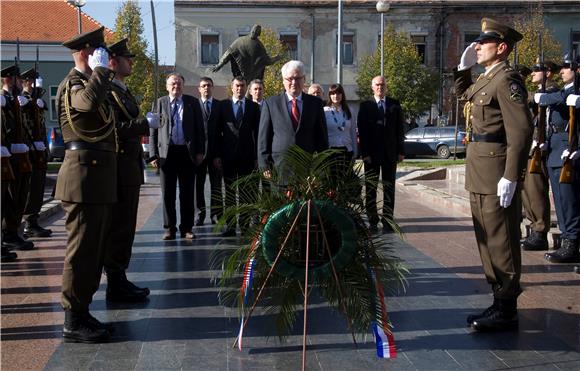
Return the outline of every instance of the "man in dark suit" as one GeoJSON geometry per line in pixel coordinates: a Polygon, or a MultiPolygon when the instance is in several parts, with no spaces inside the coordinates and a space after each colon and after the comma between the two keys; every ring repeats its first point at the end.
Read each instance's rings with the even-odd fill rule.
{"type": "Polygon", "coordinates": [[[258,138],[258,160],[260,168],[267,172],[273,166],[280,167],[284,154],[289,147],[295,144],[307,152],[313,152],[322,151],[328,148],[328,137],[325,117],[322,101],[318,98],[303,93],[305,75],[303,62],[293,60],[286,63],[281,69],[285,90],[282,94],[270,97],[262,106],[258,138]]]}
{"type": "MultiPolygon", "coordinates": [[[[260,110],[258,104],[244,97],[246,90],[246,81],[240,76],[233,78],[231,84],[232,98],[221,102],[220,111],[220,118],[218,124],[218,137],[221,132],[223,142],[221,151],[224,179],[226,187],[226,206],[235,205],[236,191],[231,184],[240,177],[250,174],[257,166],[256,144],[258,133],[258,127],[260,119],[260,110]]],[[[228,227],[221,236],[228,237],[235,236],[235,222],[230,222],[228,227]]]]}
{"type": "MultiPolygon", "coordinates": [[[[376,76],[372,80],[373,99],[361,103],[357,119],[357,123],[359,134],[360,148],[364,165],[365,174],[373,174],[378,176],[380,172],[383,185],[383,200],[381,200],[383,212],[383,232],[387,233],[392,230],[388,223],[393,217],[395,190],[395,183],[397,163],[404,159],[404,119],[401,107],[398,101],[385,96],[386,86],[384,77],[376,76]]],[[[366,187],[366,209],[371,231],[376,232],[379,219],[377,211],[377,189],[367,182],[366,187]]]]}
{"type": "Polygon", "coordinates": [[[180,223],[179,228],[182,238],[189,239],[195,238],[192,229],[194,222],[194,202],[195,166],[202,162],[205,150],[205,138],[201,108],[198,98],[183,94],[184,77],[178,73],[171,73],[166,79],[166,89],[170,95],[159,98],[157,105],[157,111],[161,118],[160,128],[152,129],[150,141],[154,157],[153,166],[160,168],[160,176],[164,205],[164,226],[166,230],[162,240],[172,240],[176,238],[177,227],[177,221],[175,204],[177,183],[179,182],[180,216],[180,223]]]}
{"type": "Polygon", "coordinates": [[[222,174],[221,153],[221,148],[222,138],[217,129],[219,112],[219,107],[220,101],[213,98],[213,80],[208,77],[202,77],[199,84],[198,90],[200,94],[200,104],[203,116],[204,129],[205,133],[205,155],[203,160],[196,170],[196,196],[197,206],[199,213],[196,223],[197,226],[202,226],[206,217],[205,188],[206,174],[209,174],[209,178],[211,191],[210,206],[210,219],[212,224],[215,224],[223,212],[222,174]]]}

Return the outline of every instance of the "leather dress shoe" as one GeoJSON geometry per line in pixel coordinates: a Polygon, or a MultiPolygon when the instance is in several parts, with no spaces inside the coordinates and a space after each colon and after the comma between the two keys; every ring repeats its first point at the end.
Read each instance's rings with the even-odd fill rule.
{"type": "Polygon", "coordinates": [[[99,320],[90,314],[90,312],[86,312],[85,315],[85,319],[88,324],[98,329],[103,329],[112,334],[115,332],[115,328],[113,325],[105,323],[100,322],[99,320]]]}
{"type": "Polygon", "coordinates": [[[236,233],[235,229],[232,229],[228,228],[223,232],[221,233],[221,237],[235,237],[236,235],[236,233]]]}
{"type": "Polygon", "coordinates": [[[16,260],[17,258],[17,254],[6,249],[2,248],[1,257],[0,261],[3,262],[12,262],[16,260]]]}
{"type": "Polygon", "coordinates": [[[166,229],[166,230],[162,238],[162,240],[175,240],[176,238],[176,231],[170,229],[166,229]]]}
{"type": "Polygon", "coordinates": [[[107,272],[107,281],[108,281],[106,293],[106,300],[112,302],[144,302],[151,291],[147,288],[140,288],[129,281],[126,277],[125,272],[107,272]]]}
{"type": "Polygon", "coordinates": [[[65,343],[103,343],[108,341],[110,337],[110,332],[103,328],[99,328],[98,325],[105,326],[95,319],[98,324],[88,318],[87,314],[69,311],[65,311],[65,321],[63,329],[63,337],[65,343]]]}
{"type": "Polygon", "coordinates": [[[492,312],[496,310],[498,306],[498,302],[495,298],[493,304],[482,312],[483,313],[468,315],[467,318],[467,326],[471,326],[473,322],[480,319],[488,316],[492,314],[492,312]]]}
{"type": "Polygon", "coordinates": [[[517,299],[498,299],[494,301],[495,309],[490,310],[488,315],[474,320],[471,324],[472,329],[478,332],[496,332],[517,330],[519,324],[517,310],[517,299]]]}
{"type": "Polygon", "coordinates": [[[521,244],[523,250],[530,251],[537,251],[548,250],[548,246],[547,233],[543,232],[540,232],[532,230],[530,234],[527,238],[523,240],[521,244]]]}
{"type": "Polygon", "coordinates": [[[189,231],[185,231],[187,232],[181,232],[181,238],[185,239],[192,240],[196,238],[196,236],[193,232],[189,231]]]}
{"type": "Polygon", "coordinates": [[[579,247],[576,240],[566,239],[562,239],[561,246],[559,249],[553,252],[545,254],[545,259],[553,263],[571,263],[580,262],[580,258],[579,247]]]}
{"type": "Polygon", "coordinates": [[[50,237],[52,233],[52,230],[43,228],[37,224],[29,224],[24,228],[23,235],[26,237],[50,237]]]}
{"type": "Polygon", "coordinates": [[[33,250],[34,246],[33,242],[24,239],[15,233],[6,233],[3,237],[1,247],[5,249],[33,250]]]}

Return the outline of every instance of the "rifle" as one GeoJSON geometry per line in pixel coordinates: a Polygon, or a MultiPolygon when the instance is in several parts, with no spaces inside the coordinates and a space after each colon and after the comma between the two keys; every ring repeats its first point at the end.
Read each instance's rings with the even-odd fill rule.
{"type": "MultiPolygon", "coordinates": [[[[533,173],[537,174],[542,173],[542,168],[541,164],[542,160],[542,154],[539,146],[546,141],[545,135],[546,129],[546,111],[547,107],[545,106],[538,105],[537,126],[537,146],[533,150],[531,163],[530,164],[529,173],[533,174],[533,173]]],[[[540,53],[539,62],[540,69],[542,73],[541,93],[546,93],[547,71],[546,67],[544,64],[544,53],[542,45],[542,36],[541,32],[538,32],[539,48],[540,53]]]]}
{"type": "MultiPolygon", "coordinates": [[[[39,57],[39,48],[37,44],[36,49],[36,58],[34,70],[35,72],[35,78],[33,84],[33,88],[31,96],[32,98],[32,110],[34,123],[33,124],[33,142],[44,142],[46,134],[43,129],[44,114],[36,101],[43,96],[45,91],[40,87],[37,86],[36,79],[40,76],[38,71],[39,57]]],[[[35,161],[38,169],[43,170],[47,170],[47,161],[46,150],[40,151],[35,148],[35,161]]]]}
{"type": "MultiPolygon", "coordinates": [[[[19,103],[17,100],[19,93],[16,76],[13,76],[12,96],[15,101],[12,107],[15,120],[14,141],[16,143],[23,143],[23,128],[21,110],[19,103]]],[[[28,152],[24,153],[13,153],[12,155],[15,159],[18,166],[18,170],[22,173],[32,173],[32,166],[30,161],[28,152]]],[[[19,41],[17,38],[17,55],[15,58],[15,64],[17,68],[18,66],[20,52],[20,48],[19,41]]]]}
{"type": "MultiPolygon", "coordinates": [[[[577,117],[575,113],[576,109],[574,106],[570,106],[569,109],[568,141],[568,152],[571,154],[578,149],[578,140],[576,128],[577,117]]],[[[569,184],[574,182],[574,167],[569,155],[564,161],[559,180],[559,182],[569,184]]],[[[575,70],[574,79],[574,94],[579,94],[580,82],[580,73],[575,70]]],[[[576,63],[575,53],[573,53],[570,69],[576,70],[579,66],[576,63]]]]}

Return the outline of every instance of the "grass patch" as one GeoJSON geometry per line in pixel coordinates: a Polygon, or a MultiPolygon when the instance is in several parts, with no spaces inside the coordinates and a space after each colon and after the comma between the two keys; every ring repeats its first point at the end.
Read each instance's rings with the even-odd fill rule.
{"type": "Polygon", "coordinates": [[[405,167],[426,168],[445,167],[455,165],[465,165],[465,160],[463,157],[462,159],[452,160],[453,159],[441,160],[429,160],[425,161],[409,160],[405,160],[401,163],[399,163],[398,167],[405,167]]]}

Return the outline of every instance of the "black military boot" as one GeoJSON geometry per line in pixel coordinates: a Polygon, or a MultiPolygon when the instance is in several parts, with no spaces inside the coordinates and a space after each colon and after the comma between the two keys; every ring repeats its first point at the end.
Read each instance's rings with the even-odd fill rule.
{"type": "Polygon", "coordinates": [[[494,311],[498,308],[499,304],[498,305],[498,300],[494,298],[493,304],[482,312],[478,314],[474,314],[470,315],[467,316],[467,326],[471,326],[474,321],[488,316],[494,311]]]}
{"type": "Polygon", "coordinates": [[[471,327],[478,332],[490,332],[511,331],[517,329],[519,324],[517,310],[517,299],[499,299],[497,302],[497,308],[486,316],[475,320],[472,322],[471,327]]]}
{"type": "Polygon", "coordinates": [[[120,272],[107,272],[107,282],[106,300],[113,302],[142,302],[146,300],[151,291],[147,288],[142,288],[138,287],[129,281],[127,279],[124,271],[120,272]]]}
{"type": "Polygon", "coordinates": [[[27,221],[24,229],[23,234],[26,237],[50,237],[52,233],[52,230],[41,227],[36,220],[32,221],[27,221]]]}
{"type": "Polygon", "coordinates": [[[523,250],[530,251],[537,251],[548,250],[548,246],[547,233],[543,232],[540,232],[532,230],[530,234],[527,238],[523,240],[522,245],[523,250]]]}
{"type": "Polygon", "coordinates": [[[553,263],[572,263],[580,261],[580,256],[578,244],[576,240],[568,239],[561,239],[561,247],[557,250],[553,252],[545,254],[545,259],[553,263]]]}
{"type": "Polygon", "coordinates": [[[100,322],[98,319],[93,316],[87,311],[84,315],[84,319],[87,323],[95,328],[100,329],[106,330],[110,334],[114,334],[115,330],[114,326],[110,324],[100,322]]]}
{"type": "Polygon", "coordinates": [[[105,329],[99,328],[87,320],[86,313],[76,312],[67,310],[65,313],[65,321],[63,329],[63,337],[65,343],[100,343],[107,342],[110,337],[110,333],[105,329]]]}
{"type": "Polygon", "coordinates": [[[1,262],[12,262],[16,260],[17,258],[17,254],[8,250],[7,248],[2,247],[1,250],[1,262]]]}
{"type": "Polygon", "coordinates": [[[25,240],[16,233],[14,232],[5,232],[2,239],[1,247],[10,250],[14,249],[25,250],[30,250],[34,249],[34,245],[31,241],[25,240]]]}

